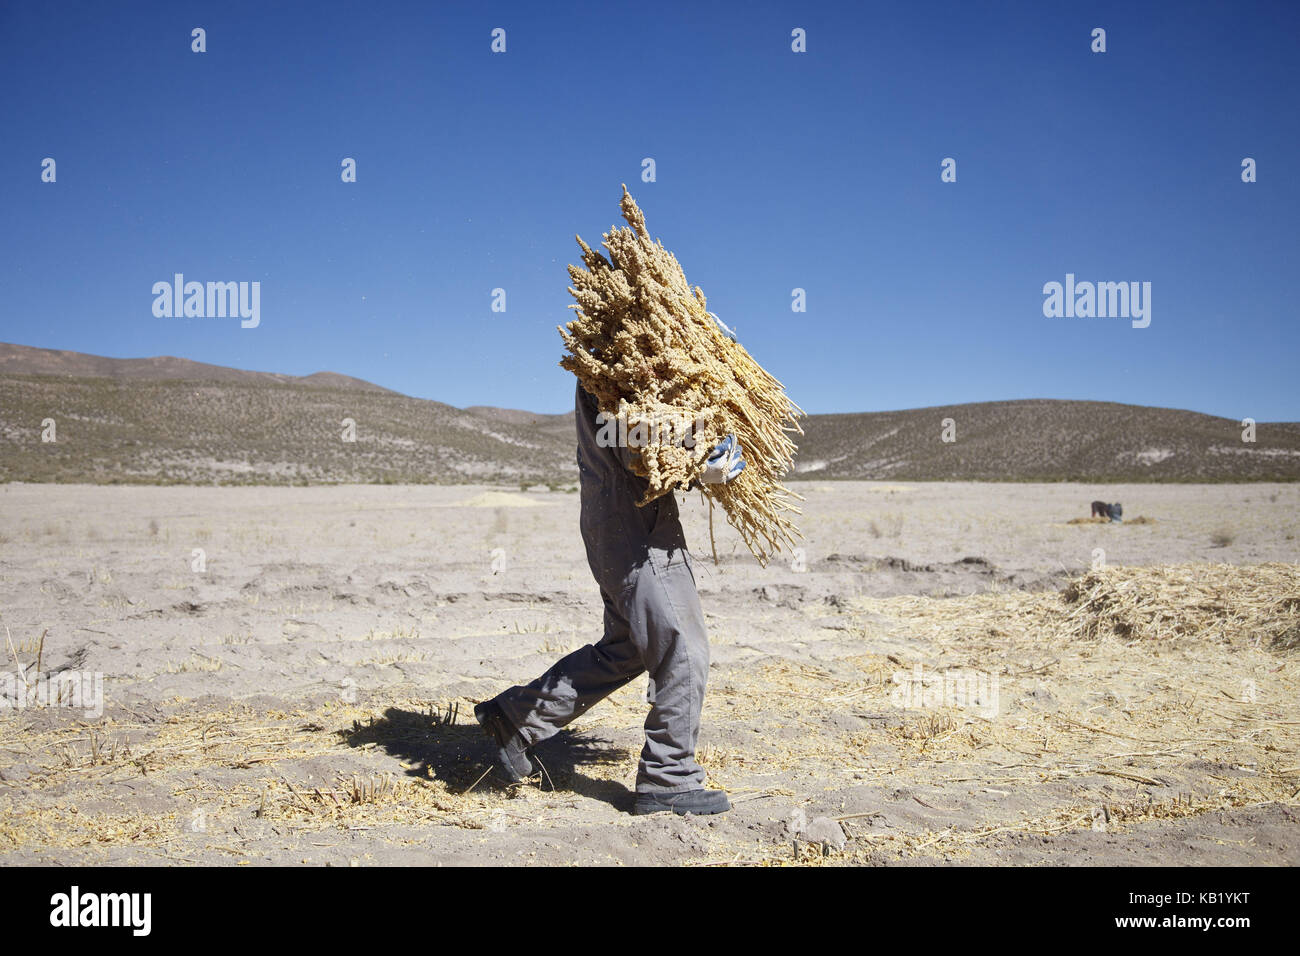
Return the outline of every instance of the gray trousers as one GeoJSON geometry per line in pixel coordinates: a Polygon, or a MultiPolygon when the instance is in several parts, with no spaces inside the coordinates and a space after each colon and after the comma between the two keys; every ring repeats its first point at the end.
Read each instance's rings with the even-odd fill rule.
{"type": "Polygon", "coordinates": [[[651,701],[636,786],[639,792],[670,792],[702,788],[705,775],[695,759],[709,660],[707,634],[675,497],[670,493],[640,508],[648,484],[631,470],[631,450],[606,441],[595,400],[579,386],[574,398],[581,509],[580,527],[590,566],[604,602],[604,634],[600,641],[568,654],[532,683],[505,691],[495,698],[528,747],[548,738],[599,701],[643,673],[649,672],[651,701]]]}
{"type": "Polygon", "coordinates": [[[614,691],[648,670],[652,703],[644,725],[645,737],[635,788],[643,792],[669,792],[702,788],[705,774],[695,759],[709,660],[707,635],[688,554],[683,548],[668,552],[651,548],[648,560],[632,575],[616,598],[601,587],[604,603],[604,635],[600,641],[570,653],[529,685],[511,687],[496,699],[528,746],[546,739],[614,691]]]}

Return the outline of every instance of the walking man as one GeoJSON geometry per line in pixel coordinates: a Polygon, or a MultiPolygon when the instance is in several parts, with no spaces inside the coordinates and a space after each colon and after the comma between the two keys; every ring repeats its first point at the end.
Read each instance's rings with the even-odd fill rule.
{"type": "MultiPolygon", "coordinates": [[[[512,687],[475,708],[475,717],[495,742],[494,767],[507,781],[517,782],[538,771],[528,752],[608,695],[648,671],[650,707],[637,776],[634,813],[716,814],[731,809],[725,791],[704,789],[704,772],[695,759],[709,660],[708,638],[675,498],[670,492],[639,508],[648,483],[630,468],[637,449],[610,443],[594,399],[579,384],[576,396],[577,458],[580,475],[581,530],[589,563],[604,602],[604,635],[598,642],[570,653],[530,684],[512,687]]],[[[712,450],[700,482],[721,484],[734,478],[746,467],[738,440],[731,434],[712,450]]]]}

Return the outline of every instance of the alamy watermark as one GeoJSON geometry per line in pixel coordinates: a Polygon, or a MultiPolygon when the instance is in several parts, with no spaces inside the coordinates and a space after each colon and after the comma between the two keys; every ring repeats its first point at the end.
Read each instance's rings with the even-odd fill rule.
{"type": "Polygon", "coordinates": [[[97,718],[103,715],[103,688],[104,676],[102,672],[63,671],[49,676],[42,675],[30,680],[21,673],[0,672],[0,714],[10,710],[21,710],[29,707],[60,706],[83,710],[84,716],[97,718]]]}
{"type": "Polygon", "coordinates": [[[898,671],[891,676],[896,687],[890,692],[890,701],[894,706],[904,709],[933,709],[948,707],[974,710],[989,719],[997,716],[999,709],[999,682],[997,676],[978,671],[961,671],[925,672],[918,662],[910,673],[898,671]]]}
{"type": "Polygon", "coordinates": [[[97,893],[81,891],[79,885],[71,885],[69,892],[53,894],[50,899],[49,925],[58,928],[93,927],[114,927],[129,928],[136,937],[151,935],[152,894],[148,892],[97,893]]]}
{"type": "Polygon", "coordinates": [[[152,293],[155,297],[152,309],[154,316],[160,318],[182,317],[211,318],[240,317],[242,328],[256,328],[260,323],[260,282],[185,282],[183,274],[177,273],[171,283],[160,281],[153,284],[152,293]]]}
{"type": "Polygon", "coordinates": [[[611,415],[601,411],[596,417],[597,431],[596,440],[598,447],[643,448],[654,445],[669,446],[677,445],[692,450],[696,444],[696,436],[703,433],[705,422],[702,417],[693,418],[687,414],[671,414],[640,420],[630,425],[626,415],[611,415]]]}
{"type": "Polygon", "coordinates": [[[1131,318],[1132,328],[1146,328],[1151,323],[1151,282],[1076,282],[1074,273],[1067,273],[1064,284],[1054,281],[1047,282],[1042,289],[1044,297],[1043,316],[1051,318],[1112,318],[1131,318]]]}

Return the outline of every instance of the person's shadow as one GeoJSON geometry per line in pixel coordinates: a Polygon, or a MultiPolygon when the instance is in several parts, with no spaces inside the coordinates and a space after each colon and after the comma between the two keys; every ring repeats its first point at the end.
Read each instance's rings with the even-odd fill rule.
{"type": "MultiPolygon", "coordinates": [[[[337,732],[351,748],[375,744],[410,766],[406,775],[443,781],[451,791],[462,793],[472,789],[505,786],[494,772],[488,772],[491,765],[491,742],[472,717],[465,723],[464,715],[441,713],[435,710],[420,712],[390,707],[379,717],[337,732]]],[[[545,769],[527,783],[545,790],[567,791],[609,803],[622,811],[630,808],[635,797],[627,787],[615,781],[585,775],[580,769],[585,766],[620,764],[626,766],[633,758],[629,751],[603,738],[563,730],[533,750],[534,759],[545,769]]]]}

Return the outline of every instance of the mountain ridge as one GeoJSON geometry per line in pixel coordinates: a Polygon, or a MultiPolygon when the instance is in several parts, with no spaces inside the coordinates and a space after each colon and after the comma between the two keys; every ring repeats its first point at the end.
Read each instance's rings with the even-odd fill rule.
{"type": "MultiPolygon", "coordinates": [[[[482,405],[461,409],[433,400],[410,397],[351,376],[325,371],[303,376],[248,371],[164,356],[147,359],[113,359],[82,353],[0,344],[0,481],[262,484],[495,481],[565,485],[576,480],[573,412],[552,414],[482,405]],[[47,422],[53,421],[56,441],[41,441],[47,422]]],[[[1240,482],[1300,480],[1300,423],[1257,423],[1254,442],[1244,442],[1242,422],[1194,411],[1088,400],[1015,399],[888,411],[816,414],[804,419],[792,480],[855,479],[918,481],[1240,482]]]]}

